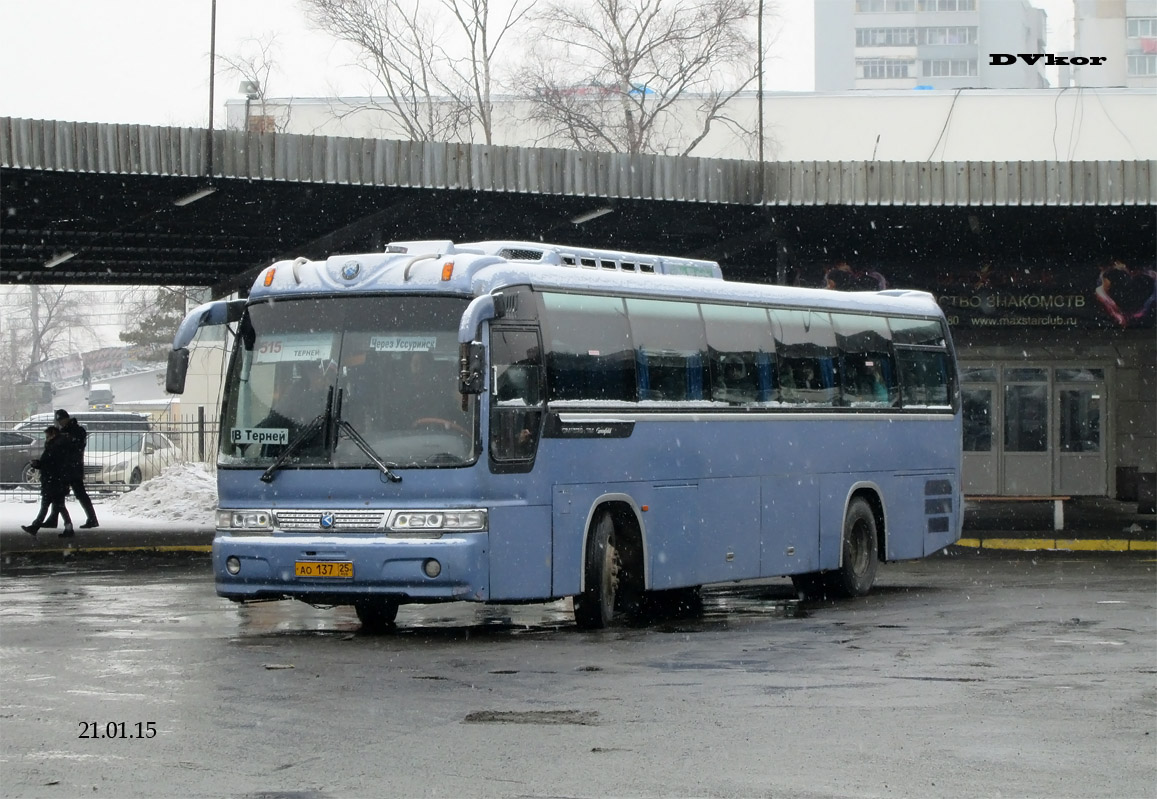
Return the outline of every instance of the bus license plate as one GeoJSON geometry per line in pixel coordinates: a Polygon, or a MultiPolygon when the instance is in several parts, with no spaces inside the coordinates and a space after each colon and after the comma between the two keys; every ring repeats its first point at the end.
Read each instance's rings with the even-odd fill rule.
{"type": "Polygon", "coordinates": [[[299,577],[353,579],[353,562],[329,562],[307,561],[296,561],[295,566],[295,575],[299,577]]]}

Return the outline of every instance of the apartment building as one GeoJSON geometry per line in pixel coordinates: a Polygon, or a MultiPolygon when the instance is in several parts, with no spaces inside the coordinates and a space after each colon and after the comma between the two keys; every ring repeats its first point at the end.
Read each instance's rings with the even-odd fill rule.
{"type": "Polygon", "coordinates": [[[1023,0],[815,0],[815,90],[821,92],[867,89],[949,89],[972,88],[1033,89],[1048,87],[1043,58],[1031,65],[1021,60],[1009,65],[992,65],[991,53],[1045,53],[1046,13],[1023,0]]]}
{"type": "Polygon", "coordinates": [[[1061,72],[1062,86],[1098,87],[1157,88],[1157,0],[1074,0],[1075,19],[1074,54],[1106,56],[1106,61],[1100,66],[1085,65],[1072,67],[1070,73],[1061,72]]]}

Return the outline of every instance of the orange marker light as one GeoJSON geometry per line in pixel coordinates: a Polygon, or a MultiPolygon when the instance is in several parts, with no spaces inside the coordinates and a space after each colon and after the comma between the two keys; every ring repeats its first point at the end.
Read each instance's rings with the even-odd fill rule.
{"type": "Polygon", "coordinates": [[[271,268],[266,271],[264,282],[264,286],[269,287],[272,283],[274,278],[275,272],[275,268],[271,268]]]}
{"type": "Polygon", "coordinates": [[[452,261],[449,261],[443,264],[441,276],[441,281],[449,281],[451,278],[453,273],[454,265],[452,261]]]}
{"type": "Polygon", "coordinates": [[[643,512],[647,512],[649,510],[649,506],[647,505],[643,505],[642,504],[641,509],[643,512]]]}

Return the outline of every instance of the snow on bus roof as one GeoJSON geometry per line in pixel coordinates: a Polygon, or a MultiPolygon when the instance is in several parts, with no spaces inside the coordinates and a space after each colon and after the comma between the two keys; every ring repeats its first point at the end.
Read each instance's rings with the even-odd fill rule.
{"type": "Polygon", "coordinates": [[[796,305],[836,310],[849,310],[940,315],[941,311],[933,296],[927,292],[911,290],[890,290],[879,292],[849,292],[824,289],[710,280],[672,275],[656,280],[654,276],[626,273],[577,270],[569,267],[546,266],[525,267],[512,263],[488,266],[475,273],[472,285],[474,295],[478,296],[518,285],[528,285],[535,288],[598,293],[615,292],[684,299],[714,300],[734,304],[773,304],[796,305]]]}
{"type": "Polygon", "coordinates": [[[689,300],[699,299],[738,304],[779,304],[842,310],[938,315],[942,312],[931,294],[919,291],[846,292],[823,289],[725,281],[717,262],[672,256],[509,240],[487,241],[459,244],[444,240],[391,242],[385,253],[335,255],[322,262],[303,259],[276,263],[259,274],[249,295],[250,302],[274,295],[314,294],[318,292],[435,291],[481,296],[516,284],[571,292],[624,293],[689,300]],[[443,260],[451,256],[456,263],[448,280],[443,271],[443,260]],[[596,259],[594,265],[582,259],[596,259]]]}

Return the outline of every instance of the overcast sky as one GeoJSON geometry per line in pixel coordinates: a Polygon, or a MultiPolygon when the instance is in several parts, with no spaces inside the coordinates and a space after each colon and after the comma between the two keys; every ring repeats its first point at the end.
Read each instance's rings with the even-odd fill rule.
{"type": "MultiPolygon", "coordinates": [[[[208,121],[209,62],[212,0],[0,0],[0,30],[5,31],[0,57],[0,116],[80,121],[204,127],[208,121]]],[[[217,0],[216,53],[235,57],[241,53],[245,41],[277,34],[279,71],[269,80],[271,96],[363,95],[367,89],[361,74],[349,68],[350,55],[326,35],[310,30],[299,0],[217,0]]],[[[770,24],[768,34],[778,34],[766,66],[766,83],[770,90],[809,91],[813,89],[813,2],[809,0],[779,0],[777,18],[770,24]]],[[[1033,0],[1032,4],[1049,12],[1049,49],[1057,53],[1072,45],[1072,0],[1033,0]]],[[[239,76],[219,71],[215,89],[215,127],[223,126],[225,100],[238,97],[239,76]]]]}

